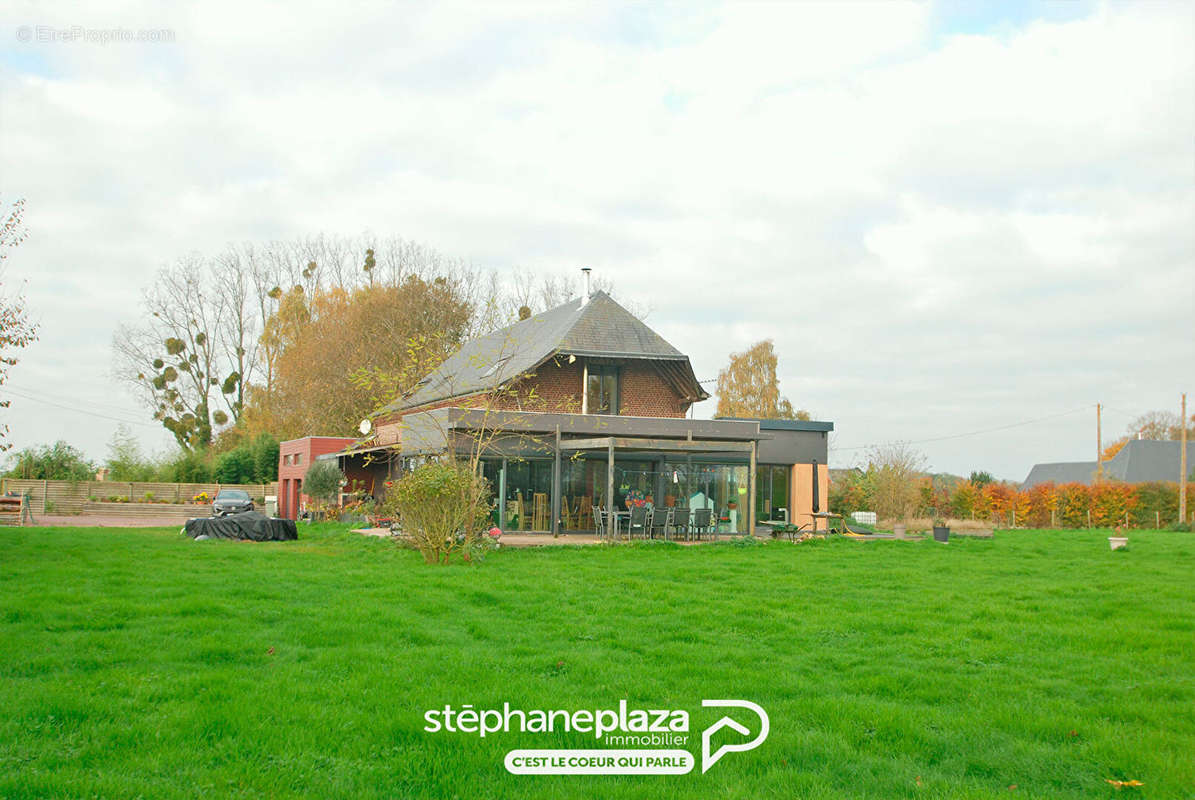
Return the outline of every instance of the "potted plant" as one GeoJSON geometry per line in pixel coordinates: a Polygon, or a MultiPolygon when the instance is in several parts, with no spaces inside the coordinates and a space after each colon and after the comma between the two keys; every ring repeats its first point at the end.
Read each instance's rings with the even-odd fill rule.
{"type": "Polygon", "coordinates": [[[948,542],[950,530],[946,523],[946,520],[939,517],[934,520],[933,525],[933,536],[935,541],[944,543],[948,542]]]}
{"type": "Polygon", "coordinates": [[[1114,531],[1114,535],[1109,537],[1108,538],[1111,550],[1115,551],[1116,550],[1127,547],[1128,539],[1123,533],[1121,526],[1117,525],[1114,531]]]}

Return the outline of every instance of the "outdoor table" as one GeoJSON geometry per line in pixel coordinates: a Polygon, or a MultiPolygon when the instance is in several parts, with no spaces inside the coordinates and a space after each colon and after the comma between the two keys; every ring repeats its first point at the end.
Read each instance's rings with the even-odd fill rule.
{"type": "Polygon", "coordinates": [[[839,520],[843,519],[842,515],[830,512],[816,512],[811,515],[813,518],[813,532],[818,533],[817,522],[818,519],[825,519],[827,522],[826,532],[828,535],[831,531],[830,526],[830,520],[836,519],[839,520]]]}
{"type": "Polygon", "coordinates": [[[630,510],[624,511],[615,509],[607,512],[610,523],[610,536],[611,540],[617,540],[619,528],[619,520],[626,517],[629,523],[630,510]]]}

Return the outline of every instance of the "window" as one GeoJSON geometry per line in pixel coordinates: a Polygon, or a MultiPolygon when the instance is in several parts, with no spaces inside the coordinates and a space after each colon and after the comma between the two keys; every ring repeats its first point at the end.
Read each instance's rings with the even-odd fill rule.
{"type": "Polygon", "coordinates": [[[586,390],[587,396],[587,411],[591,414],[606,414],[617,415],[619,411],[619,368],[614,366],[590,364],[587,369],[588,374],[586,390]]]}
{"type": "Polygon", "coordinates": [[[302,465],[302,453],[296,453],[293,457],[293,463],[296,465],[302,465]]]}

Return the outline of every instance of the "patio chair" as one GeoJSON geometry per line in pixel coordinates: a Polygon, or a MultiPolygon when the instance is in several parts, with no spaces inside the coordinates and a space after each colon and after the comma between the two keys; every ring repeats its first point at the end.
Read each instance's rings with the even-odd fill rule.
{"type": "Polygon", "coordinates": [[[596,506],[592,506],[591,514],[597,536],[599,540],[604,540],[607,535],[607,529],[605,523],[605,516],[600,508],[596,506]]]}
{"type": "Polygon", "coordinates": [[[593,511],[592,496],[581,496],[579,503],[576,507],[575,520],[578,529],[589,529],[595,526],[595,518],[593,511]]]}
{"type": "Polygon", "coordinates": [[[690,535],[690,509],[686,506],[677,505],[671,509],[672,515],[671,522],[673,537],[678,539],[682,537],[687,541],[690,535]]]}
{"type": "Polygon", "coordinates": [[[693,511],[691,525],[692,530],[696,538],[700,540],[703,534],[712,536],[712,520],[711,509],[707,508],[698,508],[693,511]]]}
{"type": "Polygon", "coordinates": [[[548,498],[547,493],[533,493],[533,530],[538,531],[545,531],[549,530],[549,521],[548,498]]]}
{"type": "Polygon", "coordinates": [[[627,536],[628,540],[633,539],[637,533],[645,538],[647,535],[647,507],[643,505],[639,505],[631,507],[627,525],[627,536]]]}
{"type": "Polygon", "coordinates": [[[663,539],[669,539],[669,527],[672,523],[673,511],[671,508],[654,508],[648,520],[648,529],[650,537],[654,539],[658,536],[663,539]]]}

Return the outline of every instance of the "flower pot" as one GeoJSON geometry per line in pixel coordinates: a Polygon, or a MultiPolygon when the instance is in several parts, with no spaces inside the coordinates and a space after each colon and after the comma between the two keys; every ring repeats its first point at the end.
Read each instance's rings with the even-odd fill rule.
{"type": "Polygon", "coordinates": [[[1128,543],[1127,537],[1119,537],[1113,536],[1108,538],[1111,550],[1117,550],[1126,547],[1128,543]]]}
{"type": "Polygon", "coordinates": [[[933,536],[935,541],[943,543],[948,542],[950,529],[946,526],[941,526],[935,525],[933,528],[933,536]]]}
{"type": "Polygon", "coordinates": [[[893,531],[894,535],[900,537],[905,536],[906,532],[906,525],[902,523],[894,524],[893,531]]]}

